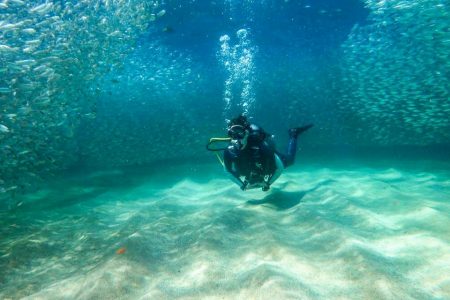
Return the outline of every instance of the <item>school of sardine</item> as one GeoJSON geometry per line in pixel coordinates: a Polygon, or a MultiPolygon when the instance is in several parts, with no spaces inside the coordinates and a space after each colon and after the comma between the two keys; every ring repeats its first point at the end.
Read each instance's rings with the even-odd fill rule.
{"type": "MultiPolygon", "coordinates": [[[[216,121],[204,115],[198,116],[204,108],[198,101],[203,88],[208,85],[208,78],[203,77],[189,55],[179,53],[161,44],[158,40],[153,39],[146,41],[141,41],[134,54],[127,59],[123,71],[112,73],[103,80],[102,85],[108,88],[101,93],[98,100],[98,109],[97,118],[89,119],[82,123],[81,132],[78,136],[79,144],[79,152],[85,163],[91,166],[104,167],[131,165],[141,165],[173,158],[191,156],[198,148],[198,144],[203,149],[206,134],[200,134],[201,130],[216,121]]],[[[208,101],[215,100],[209,97],[208,101]]]]}
{"type": "Polygon", "coordinates": [[[366,0],[366,5],[371,11],[367,25],[354,27],[343,47],[342,70],[343,82],[341,86],[344,93],[338,104],[344,112],[352,116],[355,121],[354,128],[358,128],[356,138],[357,142],[384,144],[411,144],[448,143],[450,139],[450,17],[449,2],[441,0],[413,1],[400,0],[394,1],[366,0]]]}
{"type": "Polygon", "coordinates": [[[80,120],[95,117],[95,97],[98,92],[97,80],[104,74],[120,66],[124,58],[132,50],[139,35],[147,29],[151,21],[164,14],[160,1],[116,0],[84,0],[40,1],[0,0],[0,198],[10,197],[16,193],[27,188],[40,177],[61,169],[74,162],[77,158],[73,150],[76,144],[73,138],[80,120]]]}

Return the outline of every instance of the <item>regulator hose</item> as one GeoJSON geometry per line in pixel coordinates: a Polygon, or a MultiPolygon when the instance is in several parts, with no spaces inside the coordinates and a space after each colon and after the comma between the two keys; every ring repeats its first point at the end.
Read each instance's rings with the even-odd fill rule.
{"type": "Polygon", "coordinates": [[[213,152],[222,151],[227,149],[227,146],[218,148],[214,147],[215,148],[211,148],[211,145],[218,142],[227,142],[231,140],[232,139],[228,137],[226,138],[211,138],[207,145],[206,144],[206,149],[213,152]]]}

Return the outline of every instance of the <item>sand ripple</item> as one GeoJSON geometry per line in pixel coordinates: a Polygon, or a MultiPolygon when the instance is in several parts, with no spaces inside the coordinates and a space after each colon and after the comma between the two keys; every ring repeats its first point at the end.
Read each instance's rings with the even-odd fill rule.
{"type": "MultiPolygon", "coordinates": [[[[422,173],[391,168],[383,169],[354,168],[350,170],[315,168],[310,167],[286,172],[268,194],[257,191],[243,193],[220,172],[209,178],[194,175],[160,183],[154,176],[133,180],[129,187],[100,185],[97,174],[95,183],[70,180],[63,184],[72,186],[67,195],[50,190],[27,198],[18,210],[2,216],[0,251],[0,298],[57,299],[362,299],[444,299],[450,297],[450,207],[449,199],[450,172],[442,171],[422,173]],[[121,248],[125,249],[121,255],[115,252],[121,248]]],[[[205,166],[210,176],[215,166],[205,166]]],[[[115,176],[129,176],[118,171],[115,176]]]]}

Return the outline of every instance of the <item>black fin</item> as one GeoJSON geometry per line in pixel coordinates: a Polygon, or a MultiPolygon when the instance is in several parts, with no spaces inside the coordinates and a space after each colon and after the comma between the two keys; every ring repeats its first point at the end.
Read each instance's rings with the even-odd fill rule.
{"type": "Polygon", "coordinates": [[[289,129],[289,135],[292,136],[296,137],[307,130],[314,126],[313,124],[310,124],[303,126],[289,129]]]}

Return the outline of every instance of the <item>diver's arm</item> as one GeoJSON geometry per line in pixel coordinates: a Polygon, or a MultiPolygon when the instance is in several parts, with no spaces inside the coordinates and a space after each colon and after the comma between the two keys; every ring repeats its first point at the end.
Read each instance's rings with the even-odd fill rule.
{"type": "Polygon", "coordinates": [[[233,158],[233,154],[231,154],[229,149],[228,149],[224,151],[224,167],[226,171],[232,175],[231,178],[235,183],[239,185],[239,187],[243,190],[245,190],[247,183],[243,182],[240,178],[239,174],[232,168],[233,158]]]}
{"type": "Polygon", "coordinates": [[[264,162],[263,164],[266,171],[265,174],[269,174],[269,178],[263,182],[264,184],[262,188],[263,191],[266,191],[270,189],[270,185],[278,179],[281,174],[283,170],[283,165],[279,157],[276,153],[274,149],[265,141],[260,146],[262,157],[264,162]]]}
{"type": "Polygon", "coordinates": [[[279,177],[282,173],[284,169],[284,167],[281,158],[277,155],[279,154],[274,153],[275,165],[276,167],[273,173],[268,180],[268,184],[271,185],[275,180],[279,178],[279,177]]]}

